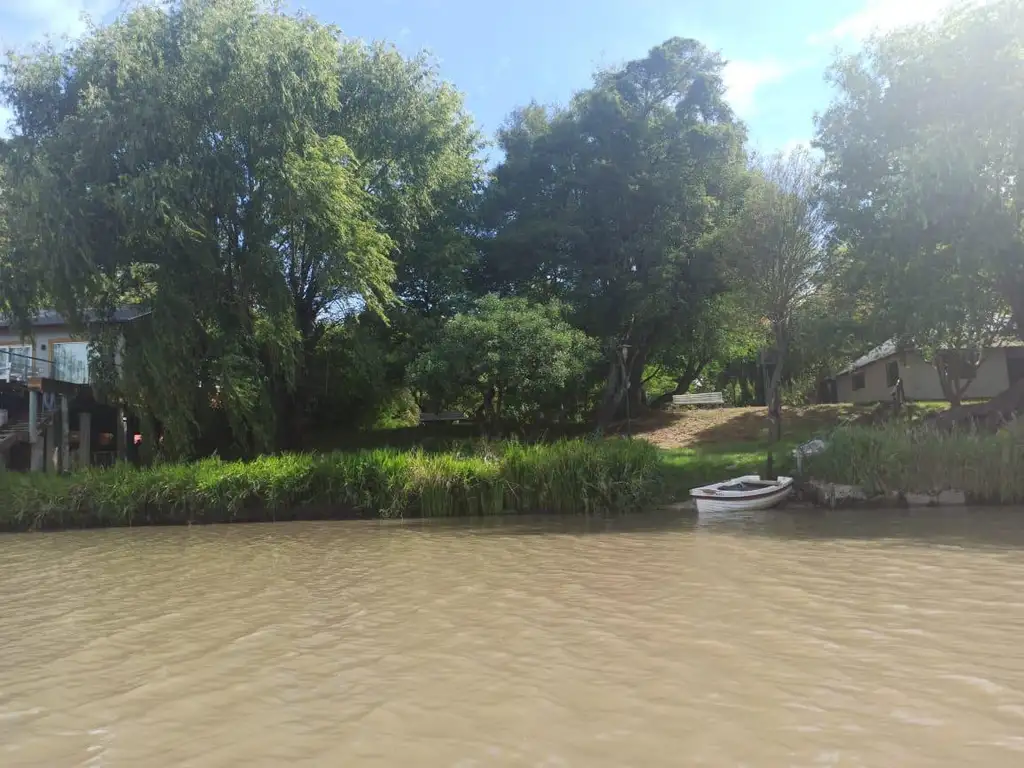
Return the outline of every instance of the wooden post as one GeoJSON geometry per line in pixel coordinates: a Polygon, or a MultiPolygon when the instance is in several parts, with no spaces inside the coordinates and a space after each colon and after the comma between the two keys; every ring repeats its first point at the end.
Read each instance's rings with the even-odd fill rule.
{"type": "Polygon", "coordinates": [[[58,412],[53,410],[50,414],[50,420],[47,426],[45,444],[46,457],[48,465],[44,471],[51,472],[49,471],[59,472],[59,452],[57,438],[57,426],[58,412]]]}
{"type": "Polygon", "coordinates": [[[117,413],[116,434],[116,439],[117,461],[122,462],[127,461],[127,420],[124,408],[119,408],[117,413]]]}
{"type": "Polygon", "coordinates": [[[86,411],[79,412],[78,423],[79,437],[78,460],[79,469],[85,469],[91,466],[91,413],[86,411]]]}
{"type": "Polygon", "coordinates": [[[29,390],[29,420],[30,442],[33,446],[39,441],[38,426],[38,418],[39,392],[29,390]]]}
{"type": "Polygon", "coordinates": [[[70,452],[70,439],[69,406],[68,397],[65,395],[60,395],[60,423],[61,427],[60,446],[60,455],[59,470],[64,473],[68,473],[71,471],[70,452]]]}
{"type": "Polygon", "coordinates": [[[45,447],[39,427],[39,411],[40,393],[35,391],[29,391],[29,412],[31,455],[30,471],[41,472],[45,470],[45,447]]]}

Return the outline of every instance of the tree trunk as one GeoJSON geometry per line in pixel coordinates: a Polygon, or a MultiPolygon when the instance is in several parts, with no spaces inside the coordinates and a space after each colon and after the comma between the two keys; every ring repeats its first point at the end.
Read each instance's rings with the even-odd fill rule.
{"type": "MultiPolygon", "coordinates": [[[[948,357],[941,355],[936,355],[934,363],[939,379],[943,395],[950,403],[952,408],[961,407],[963,398],[973,381],[973,377],[962,378],[955,375],[948,357]]],[[[977,360],[972,360],[970,364],[975,375],[983,359],[980,355],[977,360]]],[[[957,362],[958,366],[964,366],[968,364],[961,354],[957,362]]]]}
{"type": "Polygon", "coordinates": [[[772,446],[768,452],[766,475],[767,479],[775,479],[773,456],[773,448],[781,441],[782,429],[781,383],[788,345],[788,338],[783,327],[776,327],[775,334],[777,355],[771,378],[767,384],[766,393],[766,400],[771,427],[770,434],[772,446]]]}
{"type": "Polygon", "coordinates": [[[693,383],[701,374],[709,361],[705,360],[699,360],[688,362],[686,367],[682,373],[677,379],[675,389],[658,397],[651,405],[652,408],[659,408],[671,403],[673,396],[678,395],[686,394],[693,383]]]}
{"type": "Polygon", "coordinates": [[[627,368],[629,379],[628,399],[630,412],[634,417],[647,408],[646,397],[645,399],[643,377],[646,366],[647,354],[646,350],[641,350],[633,360],[629,361],[627,368]]]}
{"type": "Polygon", "coordinates": [[[621,348],[614,348],[611,353],[603,398],[598,411],[598,424],[603,429],[607,427],[616,419],[623,416],[627,395],[634,399],[630,401],[630,407],[640,407],[639,398],[642,392],[643,370],[648,354],[648,350],[637,347],[630,350],[630,354],[623,361],[621,348]]]}
{"type": "Polygon", "coordinates": [[[928,422],[940,428],[951,429],[958,426],[974,426],[983,425],[994,429],[1013,418],[1024,410],[1024,379],[1020,379],[1005,391],[987,402],[953,408],[929,417],[928,422]]]}
{"type": "Polygon", "coordinates": [[[495,409],[496,390],[494,386],[488,386],[483,395],[483,400],[477,411],[477,418],[481,427],[481,436],[487,439],[496,435],[495,431],[497,424],[497,412],[495,409]]]}
{"type": "Polygon", "coordinates": [[[765,395],[769,418],[772,420],[772,438],[773,442],[781,441],[781,421],[782,417],[781,394],[781,386],[783,369],[785,358],[785,340],[778,347],[778,356],[770,379],[768,383],[765,395]]]}
{"type": "MultiPolygon", "coordinates": [[[[605,386],[601,404],[598,411],[597,419],[599,427],[603,429],[609,426],[615,418],[623,402],[625,391],[623,381],[621,360],[613,359],[609,363],[605,386]]],[[[614,352],[618,356],[618,349],[614,352]]]]}
{"type": "Polygon", "coordinates": [[[961,406],[961,401],[955,388],[950,378],[948,365],[941,355],[936,355],[934,365],[938,376],[943,397],[949,402],[952,408],[957,408],[961,406]]]}

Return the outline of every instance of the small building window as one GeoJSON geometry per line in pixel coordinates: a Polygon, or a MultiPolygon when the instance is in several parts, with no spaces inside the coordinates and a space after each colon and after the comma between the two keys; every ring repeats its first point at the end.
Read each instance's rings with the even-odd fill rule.
{"type": "Polygon", "coordinates": [[[861,390],[865,388],[865,374],[862,372],[857,372],[852,375],[852,387],[853,391],[861,390]]]}
{"type": "Polygon", "coordinates": [[[892,387],[896,386],[900,376],[899,371],[899,366],[898,361],[894,360],[886,364],[886,372],[887,386],[892,387]]]}

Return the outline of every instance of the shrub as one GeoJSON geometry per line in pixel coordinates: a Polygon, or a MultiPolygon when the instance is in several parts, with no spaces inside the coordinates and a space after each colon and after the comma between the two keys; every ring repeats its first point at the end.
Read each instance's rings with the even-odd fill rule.
{"type": "Polygon", "coordinates": [[[810,476],[831,482],[858,485],[877,493],[896,491],[928,493],[950,489],[962,490],[976,500],[997,503],[1024,503],[1024,425],[1017,423],[994,434],[971,431],[937,432],[933,429],[895,425],[884,427],[848,427],[833,432],[827,452],[808,460],[807,471],[810,476]]]}
{"type": "Polygon", "coordinates": [[[469,410],[477,410],[492,425],[502,421],[529,423],[544,417],[575,416],[581,397],[580,387],[597,355],[597,344],[563,318],[563,307],[557,303],[533,304],[521,298],[502,298],[487,296],[478,301],[471,312],[455,315],[442,329],[432,345],[415,360],[408,372],[410,383],[437,405],[448,406],[457,404],[469,410]]]}
{"type": "Polygon", "coordinates": [[[644,441],[572,441],[542,445],[484,444],[459,452],[435,453],[383,450],[342,453],[269,456],[249,462],[226,462],[214,458],[190,464],[163,464],[144,469],[121,466],[111,469],[86,471],[71,475],[0,473],[0,531],[86,527],[374,517],[489,515],[503,513],[598,513],[635,511],[651,501],[660,483],[660,461],[657,449],[644,441]]]}

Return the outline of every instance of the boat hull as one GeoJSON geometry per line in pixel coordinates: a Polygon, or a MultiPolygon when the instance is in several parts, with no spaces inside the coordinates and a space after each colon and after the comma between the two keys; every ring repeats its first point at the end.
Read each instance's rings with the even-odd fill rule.
{"type": "Polygon", "coordinates": [[[781,477],[773,484],[766,484],[756,476],[748,476],[710,486],[692,489],[690,493],[695,502],[698,512],[719,512],[764,510],[776,507],[787,499],[792,492],[793,478],[781,477]],[[743,482],[762,484],[758,489],[733,491],[720,489],[730,485],[743,482]]]}

